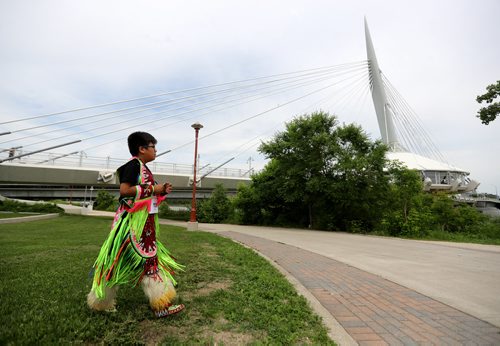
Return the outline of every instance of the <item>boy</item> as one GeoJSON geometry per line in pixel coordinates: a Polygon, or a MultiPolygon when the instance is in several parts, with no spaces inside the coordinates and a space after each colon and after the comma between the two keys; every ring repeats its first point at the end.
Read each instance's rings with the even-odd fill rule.
{"type": "Polygon", "coordinates": [[[151,172],[145,164],[156,159],[156,139],[148,133],[142,132],[134,132],[128,138],[128,147],[133,157],[117,170],[120,183],[120,205],[115,215],[111,231],[103,245],[94,266],[94,273],[92,289],[87,297],[87,302],[90,308],[99,311],[116,311],[116,303],[115,299],[118,285],[125,284],[142,285],[151,307],[156,317],[165,317],[179,312],[184,309],[184,304],[172,305],[172,301],[176,295],[174,273],[174,269],[183,269],[171,256],[168,251],[157,238],[159,229],[158,218],[158,206],[167,194],[171,192],[172,186],[168,183],[156,185],[151,172]]]}

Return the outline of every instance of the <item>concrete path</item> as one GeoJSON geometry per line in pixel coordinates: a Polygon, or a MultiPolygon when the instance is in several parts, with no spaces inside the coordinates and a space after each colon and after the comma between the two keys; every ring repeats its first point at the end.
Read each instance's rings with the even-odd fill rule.
{"type": "MultiPolygon", "coordinates": [[[[285,272],[300,282],[335,319],[345,330],[354,341],[360,344],[492,344],[500,344],[500,265],[500,247],[483,245],[428,242],[317,231],[228,225],[200,224],[198,229],[214,232],[240,242],[256,250],[283,268],[285,272]]],[[[186,223],[168,222],[185,227],[186,223]]]]}

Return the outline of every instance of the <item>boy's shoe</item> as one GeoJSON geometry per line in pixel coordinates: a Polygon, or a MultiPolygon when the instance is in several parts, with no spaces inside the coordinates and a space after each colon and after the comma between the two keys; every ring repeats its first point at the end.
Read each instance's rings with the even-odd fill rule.
{"type": "Polygon", "coordinates": [[[176,305],[171,305],[162,310],[156,311],[155,312],[155,316],[158,318],[160,318],[176,314],[182,311],[185,307],[185,305],[183,304],[178,304],[176,305]]]}

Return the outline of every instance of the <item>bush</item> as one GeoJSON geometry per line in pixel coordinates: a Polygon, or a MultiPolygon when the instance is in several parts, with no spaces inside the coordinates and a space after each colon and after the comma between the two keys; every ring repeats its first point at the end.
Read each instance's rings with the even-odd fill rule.
{"type": "Polygon", "coordinates": [[[233,207],[231,201],[226,195],[225,189],[222,184],[217,184],[212,192],[211,196],[208,200],[204,200],[199,203],[197,210],[198,221],[202,222],[215,223],[220,223],[228,219],[231,215],[233,211],[233,207]]]}
{"type": "Polygon", "coordinates": [[[181,221],[189,221],[190,217],[190,209],[186,210],[172,210],[167,203],[163,202],[165,203],[160,204],[159,208],[159,212],[158,216],[161,218],[176,220],[181,221]]]}
{"type": "Polygon", "coordinates": [[[500,218],[488,218],[480,223],[470,226],[466,229],[466,233],[471,237],[480,240],[497,240],[497,242],[500,242],[500,218]]]}
{"type": "Polygon", "coordinates": [[[63,209],[52,203],[38,203],[32,205],[16,201],[5,199],[7,200],[0,201],[0,211],[22,212],[45,213],[63,213],[64,211],[63,209]]]}
{"type": "Polygon", "coordinates": [[[238,184],[237,194],[233,201],[234,203],[234,210],[238,223],[247,224],[252,224],[259,225],[262,221],[262,210],[260,205],[260,201],[255,190],[254,185],[238,184]]]}
{"type": "Polygon", "coordinates": [[[98,193],[93,206],[93,209],[97,210],[110,211],[115,211],[118,207],[118,201],[112,194],[107,191],[103,190],[102,190],[98,192],[98,193]]]}
{"type": "Polygon", "coordinates": [[[467,232],[467,230],[475,227],[485,221],[487,217],[483,215],[476,209],[466,204],[461,203],[457,204],[447,195],[438,194],[434,199],[431,209],[436,218],[436,226],[441,230],[451,232],[467,232]]]}

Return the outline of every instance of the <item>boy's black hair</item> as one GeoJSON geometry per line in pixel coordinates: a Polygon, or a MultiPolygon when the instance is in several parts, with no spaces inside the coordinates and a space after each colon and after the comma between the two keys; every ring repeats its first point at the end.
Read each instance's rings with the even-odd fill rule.
{"type": "Polygon", "coordinates": [[[133,133],[128,136],[128,145],[131,155],[136,156],[139,152],[139,148],[141,147],[145,147],[151,144],[151,143],[155,145],[157,141],[151,134],[144,132],[142,132],[138,131],[133,133]]]}

